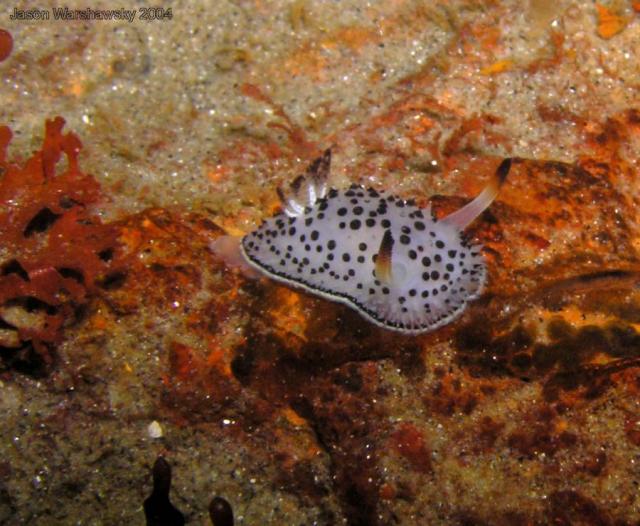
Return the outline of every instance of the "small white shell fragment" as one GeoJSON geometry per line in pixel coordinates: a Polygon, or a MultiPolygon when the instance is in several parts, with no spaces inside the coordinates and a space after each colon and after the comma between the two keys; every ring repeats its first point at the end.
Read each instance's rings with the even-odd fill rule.
{"type": "Polygon", "coordinates": [[[158,421],[154,420],[148,425],[147,430],[149,438],[154,439],[158,439],[163,437],[163,429],[158,421]]]}

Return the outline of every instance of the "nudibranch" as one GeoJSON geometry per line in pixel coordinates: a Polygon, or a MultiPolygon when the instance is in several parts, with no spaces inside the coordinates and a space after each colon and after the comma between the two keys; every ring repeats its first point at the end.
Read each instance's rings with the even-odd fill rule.
{"type": "Polygon", "coordinates": [[[241,252],[250,265],[274,279],[353,308],[374,323],[385,328],[409,334],[431,331],[448,323],[460,316],[469,301],[479,297],[485,283],[487,271],[480,245],[467,240],[462,232],[495,198],[510,169],[511,159],[506,159],[500,164],[492,181],[476,198],[457,211],[437,221],[429,207],[421,209],[411,200],[406,200],[379,190],[353,185],[344,190],[327,189],[327,181],[332,153],[328,150],[309,166],[306,173],[293,182],[290,197],[278,192],[284,205],[283,211],[264,221],[260,227],[242,238],[241,252]]]}

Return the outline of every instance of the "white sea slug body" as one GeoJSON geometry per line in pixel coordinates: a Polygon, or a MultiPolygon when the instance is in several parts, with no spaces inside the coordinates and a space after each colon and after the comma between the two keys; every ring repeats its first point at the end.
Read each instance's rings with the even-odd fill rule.
{"type": "Polygon", "coordinates": [[[265,221],[259,228],[242,238],[241,251],[251,265],[275,279],[329,299],[347,304],[375,323],[388,329],[413,334],[433,330],[450,322],[460,315],[469,301],[479,296],[485,283],[487,272],[480,245],[466,242],[462,232],[494,199],[510,168],[511,159],[504,160],[497,169],[494,181],[477,197],[466,206],[441,220],[434,219],[430,207],[419,209],[414,203],[380,191],[355,185],[343,190],[327,189],[326,184],[330,162],[330,151],[326,150],[292,186],[295,195],[287,199],[279,192],[285,205],[284,211],[265,221]]]}

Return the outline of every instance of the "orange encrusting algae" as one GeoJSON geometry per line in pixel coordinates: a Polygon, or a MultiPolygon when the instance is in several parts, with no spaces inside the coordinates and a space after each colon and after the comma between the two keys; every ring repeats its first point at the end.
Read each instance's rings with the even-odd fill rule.
{"type": "Polygon", "coordinates": [[[508,59],[502,59],[482,68],[480,72],[485,75],[492,75],[501,73],[509,70],[513,68],[513,61],[508,59]]]}
{"type": "Polygon", "coordinates": [[[621,16],[615,13],[609,8],[597,2],[595,5],[597,11],[598,21],[597,31],[599,36],[605,39],[609,39],[621,32],[628,25],[628,20],[621,16]]]}

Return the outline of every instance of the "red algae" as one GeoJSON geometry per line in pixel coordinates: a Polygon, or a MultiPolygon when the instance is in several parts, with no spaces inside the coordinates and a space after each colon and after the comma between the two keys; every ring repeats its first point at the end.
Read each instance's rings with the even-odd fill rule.
{"type": "Polygon", "coordinates": [[[206,422],[214,419],[225,412],[240,395],[239,384],[229,377],[227,371],[215,365],[210,364],[194,349],[180,343],[174,342],[169,349],[169,369],[163,380],[165,389],[163,399],[163,404],[171,413],[177,422],[184,423],[206,422]]]}
{"type": "Polygon", "coordinates": [[[404,422],[400,425],[397,430],[392,433],[391,438],[392,445],[411,465],[415,470],[424,473],[429,473],[432,469],[429,449],[428,449],[423,435],[413,424],[404,422]]]}
{"type": "Polygon", "coordinates": [[[292,150],[296,155],[303,156],[310,150],[315,150],[315,145],[308,140],[303,129],[296,125],[294,123],[287,114],[282,107],[274,103],[270,97],[263,93],[261,89],[257,86],[249,83],[246,83],[241,86],[241,90],[244,95],[258,101],[265,103],[273,109],[275,115],[281,119],[284,123],[270,123],[268,126],[281,129],[287,133],[292,150]]]}
{"type": "Polygon", "coordinates": [[[5,30],[0,28],[0,62],[6,60],[10,55],[13,49],[13,39],[12,34],[5,30]]]}
{"type": "Polygon", "coordinates": [[[640,447],[640,418],[633,417],[628,419],[625,423],[625,430],[626,436],[628,440],[632,445],[636,447],[640,447]]]}
{"type": "Polygon", "coordinates": [[[112,264],[117,243],[117,228],[104,224],[91,211],[90,206],[101,199],[101,190],[96,180],[80,170],[77,159],[82,144],[73,133],[62,134],[64,119],[58,117],[47,121],[42,149],[21,165],[7,160],[7,148],[12,135],[8,127],[0,127],[0,245],[3,250],[0,262],[0,318],[2,325],[14,337],[0,341],[0,355],[4,358],[13,354],[28,354],[31,349],[46,363],[51,361],[50,349],[61,340],[63,324],[75,316],[79,308],[87,302],[88,295],[94,292],[112,264]],[[58,174],[57,164],[64,153],[67,163],[65,170],[58,174]]]}

